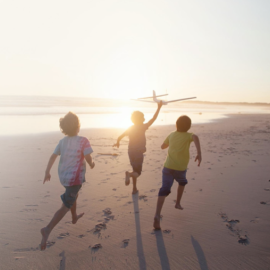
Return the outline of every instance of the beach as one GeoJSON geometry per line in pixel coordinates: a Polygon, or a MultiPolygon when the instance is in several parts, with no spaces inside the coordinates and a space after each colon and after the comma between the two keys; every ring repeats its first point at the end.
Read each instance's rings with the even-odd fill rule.
{"type": "Polygon", "coordinates": [[[1,149],[0,156],[1,167],[0,174],[0,195],[2,203],[0,213],[0,244],[1,262],[0,269],[127,269],[192,269],[270,269],[270,168],[269,164],[270,152],[270,121],[269,114],[234,114],[213,122],[193,125],[190,131],[200,137],[203,158],[200,168],[194,161],[196,152],[194,143],[190,149],[190,161],[187,174],[188,184],[185,189],[181,204],[185,209],[181,211],[174,208],[177,186],[174,182],[171,194],[167,197],[162,212],[161,231],[154,231],[152,226],[158,192],[161,185],[162,169],[168,150],[161,150],[160,146],[169,133],[175,130],[174,125],[153,126],[146,132],[147,150],[144,157],[143,172],[138,181],[139,194],[131,195],[132,186],[125,186],[124,179],[125,171],[131,169],[127,153],[128,138],[123,139],[119,150],[112,147],[124,128],[104,128],[82,129],[79,134],[88,138],[94,151],[92,155],[96,164],[93,170],[87,167],[86,182],[79,193],[78,204],[78,213],[85,212],[84,217],[73,226],[69,212],[50,234],[47,250],[40,252],[39,247],[41,239],[40,229],[46,225],[61,205],[60,195],[64,192],[57,175],[58,160],[53,166],[51,182],[43,184],[44,172],[49,158],[63,134],[55,132],[27,135],[0,136],[1,149]]]}

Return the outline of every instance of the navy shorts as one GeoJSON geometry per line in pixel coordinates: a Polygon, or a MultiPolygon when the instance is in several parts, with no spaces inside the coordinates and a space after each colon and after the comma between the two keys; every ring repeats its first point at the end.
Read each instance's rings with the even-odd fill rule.
{"type": "Polygon", "coordinates": [[[130,159],[130,163],[132,167],[134,172],[137,172],[140,176],[142,171],[142,166],[144,158],[143,152],[141,151],[128,151],[129,159],[130,159]]]}
{"type": "Polygon", "coordinates": [[[70,209],[76,200],[77,199],[77,195],[82,185],[76,185],[72,186],[65,186],[66,191],[65,192],[65,193],[61,195],[61,198],[63,203],[66,207],[70,209]]]}
{"type": "Polygon", "coordinates": [[[171,192],[171,188],[173,184],[174,180],[175,180],[180,184],[178,185],[185,186],[187,183],[186,174],[186,170],[184,171],[180,171],[166,168],[165,166],[162,171],[162,186],[159,191],[158,196],[168,196],[171,192]]]}

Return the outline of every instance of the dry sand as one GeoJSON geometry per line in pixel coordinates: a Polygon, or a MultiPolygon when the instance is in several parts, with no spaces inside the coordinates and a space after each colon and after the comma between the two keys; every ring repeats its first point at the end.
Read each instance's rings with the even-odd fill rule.
{"type": "Polygon", "coordinates": [[[183,211],[174,209],[174,202],[176,195],[176,184],[172,187],[172,192],[166,200],[162,212],[161,231],[153,231],[152,226],[158,191],[161,185],[161,172],[167,151],[159,148],[169,132],[174,130],[174,126],[158,127],[151,127],[147,133],[147,148],[142,175],[138,182],[139,195],[131,196],[132,185],[126,187],[124,183],[125,171],[130,168],[127,152],[127,140],[123,141],[120,149],[113,149],[112,145],[122,130],[94,129],[81,131],[80,135],[88,137],[94,150],[95,170],[87,168],[86,181],[81,191],[78,200],[78,212],[85,212],[84,217],[75,225],[71,224],[70,213],[56,226],[49,238],[50,244],[42,253],[38,248],[41,238],[40,229],[48,223],[61,204],[60,196],[63,192],[57,173],[57,163],[52,170],[52,178],[50,182],[42,184],[45,169],[48,159],[62,135],[60,132],[40,135],[4,137],[0,138],[1,149],[0,192],[1,203],[0,214],[0,250],[1,258],[0,269],[129,269],[270,269],[270,122],[269,115],[235,115],[215,123],[194,125],[190,131],[198,135],[201,141],[203,160],[201,167],[197,167],[193,160],[195,155],[195,145],[191,146],[191,159],[187,176],[189,183],[186,187],[182,201],[183,211]],[[101,155],[97,153],[117,153],[119,156],[101,155]],[[98,243],[102,247],[92,248],[98,243]],[[245,236],[245,240],[241,240],[240,236],[245,236]]]}

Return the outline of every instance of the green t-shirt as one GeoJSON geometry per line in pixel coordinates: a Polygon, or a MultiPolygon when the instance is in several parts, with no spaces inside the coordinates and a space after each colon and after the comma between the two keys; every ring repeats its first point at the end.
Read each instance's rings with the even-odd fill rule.
{"type": "Polygon", "coordinates": [[[190,144],[193,140],[192,137],[193,133],[173,131],[165,140],[164,143],[168,145],[169,145],[168,153],[167,156],[166,160],[164,164],[164,167],[171,169],[182,171],[186,171],[189,161],[189,150],[190,144]]]}

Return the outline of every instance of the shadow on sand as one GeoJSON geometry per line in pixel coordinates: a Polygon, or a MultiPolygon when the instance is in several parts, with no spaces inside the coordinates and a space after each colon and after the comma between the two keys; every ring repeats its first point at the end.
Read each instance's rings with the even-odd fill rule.
{"type": "Polygon", "coordinates": [[[156,241],[158,252],[160,258],[161,268],[163,270],[170,270],[170,266],[166,250],[164,243],[163,236],[163,232],[160,230],[155,230],[154,233],[155,233],[156,241]]]}
{"type": "Polygon", "coordinates": [[[139,268],[140,270],[144,270],[147,269],[146,264],[143,247],[142,240],[140,224],[140,218],[138,200],[138,193],[132,196],[134,209],[135,223],[136,227],[136,231],[137,249],[137,254],[139,261],[139,268]]]}
{"type": "Polygon", "coordinates": [[[191,241],[197,256],[200,267],[201,270],[209,270],[205,256],[203,251],[199,243],[196,239],[195,240],[191,234],[191,241]]]}
{"type": "Polygon", "coordinates": [[[65,255],[65,251],[63,251],[58,255],[63,258],[61,259],[60,263],[60,267],[59,270],[65,270],[66,259],[65,255]]]}

